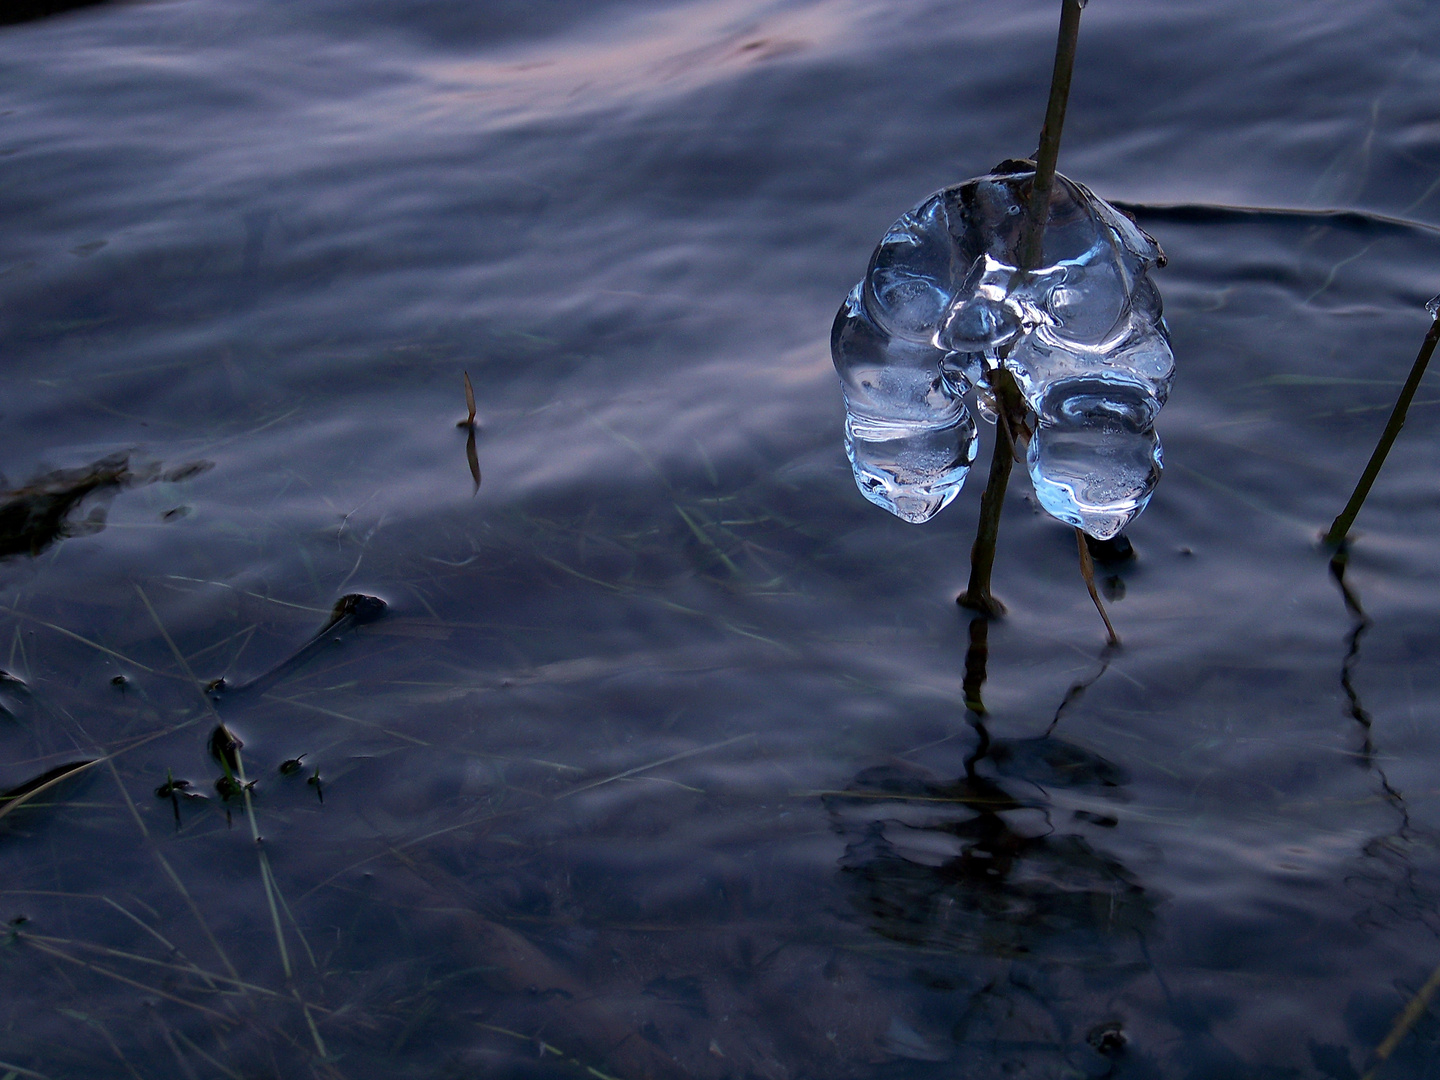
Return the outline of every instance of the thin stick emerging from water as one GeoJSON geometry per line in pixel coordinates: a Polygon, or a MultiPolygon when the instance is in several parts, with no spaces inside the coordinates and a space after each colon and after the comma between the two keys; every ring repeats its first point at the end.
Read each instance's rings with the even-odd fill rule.
{"type": "Polygon", "coordinates": [[[1338,548],[1344,541],[1405,421],[1408,408],[1416,392],[1440,337],[1440,306],[1432,312],[1433,320],[1380,439],[1345,508],[1334,521],[1323,542],[1328,546],[1338,548]]]}
{"type": "Polygon", "coordinates": [[[1106,627],[1109,646],[1119,646],[1121,643],[1109,619],[1096,587],[1094,579],[1094,565],[1086,540],[1086,535],[1078,526],[1075,531],[1082,575],[1090,596],[1106,627]]]}
{"type": "MultiPolygon", "coordinates": [[[[965,591],[956,599],[959,604],[989,617],[1004,614],[1004,605],[991,594],[990,583],[1003,503],[1016,448],[1015,434],[1021,430],[1025,414],[1024,402],[1011,373],[1001,365],[990,377],[997,410],[996,438],[987,486],[981,498],[980,516],[971,556],[972,563],[970,579],[965,591]]],[[[1078,41],[1081,0],[1063,0],[1055,62],[1044,124],[1042,128],[1021,253],[1021,272],[1033,270],[1042,263],[1044,236],[1078,41]]]]}
{"type": "Polygon", "coordinates": [[[1022,251],[1022,265],[1026,271],[1038,267],[1043,257],[1043,239],[1049,213],[1049,207],[1076,54],[1082,5],[1081,0],[1063,0],[1063,4],[1049,99],[1036,157],[1036,171],[1030,199],[1025,242],[1022,251]]]}

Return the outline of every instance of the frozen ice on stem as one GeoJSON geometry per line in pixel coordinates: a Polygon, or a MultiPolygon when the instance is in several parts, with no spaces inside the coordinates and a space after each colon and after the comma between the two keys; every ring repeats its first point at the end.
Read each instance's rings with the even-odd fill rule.
{"type": "Polygon", "coordinates": [[[1152,425],[1169,392],[1174,364],[1158,291],[1147,275],[1165,259],[1157,244],[1132,221],[1077,182],[1056,174],[1040,268],[1022,269],[1021,258],[1033,162],[1006,161],[992,173],[937,192],[900,218],[880,240],[864,279],[845,300],[832,333],[832,353],[847,399],[846,445],[862,494],[909,521],[925,521],[955,497],[974,457],[974,423],[961,397],[974,387],[982,416],[993,419],[986,378],[1002,365],[1013,373],[1038,424],[1029,452],[1030,469],[1042,507],[1100,539],[1112,536],[1143,508],[1160,476],[1160,450],[1152,425]]]}
{"type": "Polygon", "coordinates": [[[1161,477],[1162,463],[1161,448],[1152,423],[1159,407],[1138,383],[1125,389],[1101,380],[1076,380],[1055,390],[1052,406],[1033,434],[1027,452],[1027,464],[1038,502],[1050,515],[1100,540],[1112,539],[1144,509],[1161,477]]]}
{"type": "Polygon", "coordinates": [[[857,285],[839,311],[832,332],[832,355],[842,383],[846,404],[845,444],[856,482],[864,497],[907,521],[918,523],[928,520],[958,494],[978,449],[978,432],[961,394],[969,387],[964,363],[954,364],[947,375],[941,369],[945,354],[927,342],[887,334],[868,316],[862,288],[857,285]]]}
{"type": "Polygon", "coordinates": [[[1432,317],[1432,319],[1440,318],[1440,294],[1429,300],[1425,306],[1427,311],[1432,317]]]}
{"type": "Polygon", "coordinates": [[[924,523],[951,502],[959,492],[978,450],[978,431],[971,415],[961,402],[949,424],[923,427],[908,425],[873,425],[852,414],[846,415],[845,446],[858,486],[865,498],[910,523],[924,523]]]}

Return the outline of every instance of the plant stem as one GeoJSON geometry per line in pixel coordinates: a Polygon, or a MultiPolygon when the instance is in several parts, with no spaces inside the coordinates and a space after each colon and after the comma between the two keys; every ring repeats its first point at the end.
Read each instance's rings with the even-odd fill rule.
{"type": "Polygon", "coordinates": [[[1088,547],[1085,533],[1078,526],[1075,530],[1082,576],[1090,596],[1105,625],[1108,636],[1108,645],[1112,647],[1119,646],[1121,643],[1109,619],[1096,587],[1094,577],[1094,563],[1088,547]]]}
{"type": "Polygon", "coordinates": [[[1049,99],[1036,157],[1036,171],[1029,204],[1025,240],[1022,249],[1022,269],[1032,270],[1041,265],[1043,257],[1043,238],[1049,214],[1049,207],[1078,42],[1079,25],[1082,7],[1080,0],[1063,0],[1061,18],[1049,99]]]}
{"type": "MultiPolygon", "coordinates": [[[[1016,448],[1014,433],[1020,430],[1025,416],[1025,404],[1012,375],[1003,367],[1003,360],[989,379],[997,410],[996,436],[988,481],[982,497],[976,538],[971,551],[971,574],[966,590],[957,599],[957,603],[989,617],[1004,614],[1004,605],[992,595],[990,585],[1003,503],[1016,448]]],[[[1041,135],[1021,251],[1021,273],[1037,269],[1043,258],[1043,243],[1078,40],[1081,0],[1063,0],[1050,94],[1041,135]]]]}
{"type": "Polygon", "coordinates": [[[988,617],[1001,616],[1005,610],[1004,604],[990,593],[990,580],[995,558],[1003,501],[1014,459],[1014,445],[1011,435],[1010,419],[1013,415],[1009,402],[998,385],[1005,381],[1014,390],[1013,376],[1002,368],[995,373],[999,377],[994,379],[997,416],[995,439],[987,485],[981,497],[976,537],[971,550],[971,575],[966,589],[957,599],[957,603],[988,617]]]}
{"type": "Polygon", "coordinates": [[[1338,548],[1344,541],[1406,419],[1406,414],[1440,338],[1440,313],[1432,322],[1407,379],[1398,397],[1388,422],[1344,510],[1337,516],[1324,539],[1325,545],[1338,548]]]}

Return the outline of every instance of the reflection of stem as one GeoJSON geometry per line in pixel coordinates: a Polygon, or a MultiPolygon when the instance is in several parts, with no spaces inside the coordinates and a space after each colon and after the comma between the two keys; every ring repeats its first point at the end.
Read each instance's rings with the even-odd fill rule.
{"type": "Polygon", "coordinates": [[[1416,392],[1440,337],[1440,315],[1432,322],[1407,379],[1398,397],[1388,422],[1345,508],[1334,521],[1324,540],[1327,545],[1337,547],[1344,541],[1405,421],[1408,408],[1416,392]]]}
{"type": "Polygon", "coordinates": [[[978,715],[985,715],[987,710],[980,695],[985,681],[988,656],[988,620],[982,616],[972,619],[969,625],[969,645],[966,653],[963,686],[965,708],[978,715]]]}
{"type": "Polygon", "coordinates": [[[481,474],[476,447],[476,433],[475,426],[471,423],[468,430],[466,446],[467,461],[474,484],[472,495],[477,494],[481,483],[481,474]]]}
{"type": "MultiPolygon", "coordinates": [[[[990,585],[1003,501],[1015,453],[1017,436],[1024,424],[1025,404],[1011,373],[1003,367],[1003,359],[989,379],[997,410],[996,438],[987,486],[982,496],[977,535],[971,553],[972,566],[969,584],[956,602],[989,618],[1004,614],[1004,605],[991,594],[990,585]]],[[[1078,40],[1081,0],[1064,0],[1049,98],[1041,135],[1021,251],[1021,272],[1028,272],[1042,264],[1044,237],[1078,40]]]]}
{"type": "Polygon", "coordinates": [[[1363,706],[1353,681],[1353,672],[1359,658],[1361,640],[1373,623],[1362,607],[1359,597],[1346,580],[1345,575],[1348,564],[1348,549],[1343,543],[1330,560],[1329,569],[1340,590],[1347,610],[1355,617],[1356,623],[1349,637],[1347,653],[1342,663],[1340,682],[1347,699],[1349,715],[1361,726],[1363,733],[1360,761],[1362,765],[1375,771],[1387,799],[1402,816],[1401,833],[1410,828],[1408,808],[1401,793],[1393,787],[1384,771],[1375,764],[1372,737],[1373,718],[1363,706]]]}
{"type": "Polygon", "coordinates": [[[1042,736],[1047,738],[1054,732],[1066,710],[1083,696],[1086,691],[1108,671],[1113,648],[1108,644],[1099,656],[1100,668],[1088,678],[1074,684],[1069,688],[1057,709],[1051,722],[1042,736]]]}
{"type": "Polygon", "coordinates": [[[1108,617],[1095,585],[1093,560],[1086,541],[1086,534],[1077,526],[1075,533],[1078,547],[1081,571],[1090,596],[1106,627],[1109,646],[1119,646],[1121,643],[1108,617]]]}

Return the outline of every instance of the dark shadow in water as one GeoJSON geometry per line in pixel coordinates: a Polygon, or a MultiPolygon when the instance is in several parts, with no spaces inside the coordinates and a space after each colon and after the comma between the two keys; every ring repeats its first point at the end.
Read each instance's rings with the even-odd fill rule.
{"type": "Polygon", "coordinates": [[[83,8],[98,6],[107,0],[6,0],[0,7],[0,25],[13,25],[37,20],[83,8]]]}
{"type": "Polygon", "coordinates": [[[0,558],[22,555],[38,555],[62,537],[94,534],[104,528],[105,510],[103,506],[94,507],[87,518],[79,522],[72,521],[71,516],[88,496],[110,494],[139,480],[131,470],[128,455],[114,455],[80,469],[59,470],[37,477],[24,487],[7,493],[7,501],[0,505],[0,558]]]}
{"type": "Polygon", "coordinates": [[[62,538],[96,534],[104,529],[106,517],[105,504],[93,505],[85,519],[76,522],[73,515],[88,498],[94,502],[107,498],[122,489],[159,480],[174,483],[185,481],[211,469],[212,462],[196,461],[162,472],[158,465],[132,466],[129,454],[115,454],[78,469],[58,470],[37,476],[21,488],[0,493],[7,500],[0,504],[0,559],[23,555],[36,556],[62,538]]]}
{"type": "MultiPolygon", "coordinates": [[[[981,737],[960,778],[943,779],[916,765],[895,763],[867,768],[841,793],[824,797],[835,827],[850,840],[841,865],[857,905],[876,932],[895,942],[997,957],[1093,963],[1135,958],[1134,939],[1153,925],[1156,900],[1126,867],[1065,824],[1056,825],[1045,787],[1086,788],[1113,799],[1129,778],[1117,765],[1053,736],[1014,740],[989,739],[979,720],[974,723],[981,737]]],[[[1113,828],[1114,816],[1087,810],[1075,812],[1074,819],[1113,828]]]]}
{"type": "Polygon", "coordinates": [[[1044,735],[1026,738],[992,737],[986,724],[981,697],[988,647],[985,619],[972,619],[965,671],[965,697],[976,740],[959,777],[945,778],[919,765],[896,760],[863,770],[844,791],[823,797],[834,829],[848,841],[839,871],[856,909],[879,936],[929,954],[967,957],[964,967],[973,972],[975,957],[1000,965],[972,996],[952,1034],[953,1042],[972,1047],[978,1037],[992,1048],[1007,1044],[1018,997],[1047,1017],[1048,1048],[1009,1046],[1007,1059],[1033,1061],[1050,1054],[1094,1077],[1127,1042],[1119,1020],[1101,1015],[1077,1025],[1064,999],[1151,969],[1143,941],[1155,923],[1158,899],[1122,862],[1081,833],[1114,828],[1118,819],[1095,805],[1095,798],[1123,802],[1130,775],[1120,766],[1053,733],[1063,715],[1108,668],[1108,649],[1097,671],[1068,689],[1044,735]],[[1067,811],[1053,795],[1062,789],[1087,807],[1067,811]],[[1082,973],[1087,989],[1059,988],[1068,976],[1056,972],[1082,973]]]}

